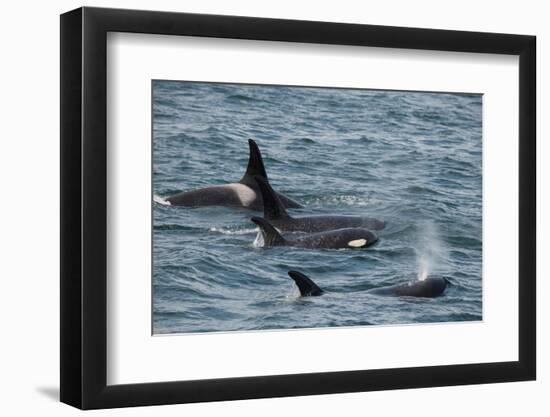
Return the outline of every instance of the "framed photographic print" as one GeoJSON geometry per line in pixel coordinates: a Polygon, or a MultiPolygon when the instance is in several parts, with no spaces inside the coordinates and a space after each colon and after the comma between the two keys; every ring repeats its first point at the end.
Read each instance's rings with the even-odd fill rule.
{"type": "Polygon", "coordinates": [[[536,376],[535,257],[535,37],[529,36],[147,11],[83,8],[61,15],[61,401],[85,409],[531,380],[536,376]]]}

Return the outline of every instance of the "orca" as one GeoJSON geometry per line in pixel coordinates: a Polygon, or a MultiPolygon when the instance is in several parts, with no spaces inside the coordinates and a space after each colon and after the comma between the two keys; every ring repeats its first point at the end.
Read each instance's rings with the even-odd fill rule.
{"type": "Polygon", "coordinates": [[[289,271],[288,274],[295,282],[299,290],[302,297],[309,296],[319,296],[325,292],[315,284],[310,278],[303,274],[297,271],[289,271]]]}
{"type": "Polygon", "coordinates": [[[252,217],[252,221],[259,226],[264,242],[264,246],[268,247],[277,246],[288,246],[317,249],[317,248],[332,249],[363,249],[372,245],[378,241],[378,237],[372,231],[361,228],[346,228],[310,234],[292,240],[284,238],[266,219],[258,217],[252,217]]]}
{"type": "Polygon", "coordinates": [[[257,176],[255,178],[262,195],[264,216],[273,226],[279,230],[287,232],[299,232],[314,233],[345,228],[364,228],[372,230],[382,230],[385,226],[385,222],[374,218],[358,216],[334,215],[321,215],[297,217],[291,217],[286,210],[284,204],[270,185],[263,177],[257,176]]]}
{"type": "MultiPolygon", "coordinates": [[[[418,280],[389,286],[381,287],[369,290],[368,292],[373,294],[390,296],[409,297],[432,298],[442,295],[448,285],[452,285],[448,278],[441,276],[432,275],[422,280],[418,280]]],[[[320,288],[307,276],[297,271],[289,271],[288,274],[296,283],[300,292],[301,296],[317,296],[321,295],[325,292],[320,288]]]]}
{"type": "Polygon", "coordinates": [[[416,280],[389,286],[381,287],[369,290],[370,293],[380,295],[406,297],[416,297],[433,298],[441,295],[451,283],[448,278],[441,276],[431,275],[422,280],[416,280]]]}
{"type": "MultiPolygon", "coordinates": [[[[220,206],[239,207],[257,211],[261,211],[263,207],[262,197],[255,177],[260,178],[268,182],[268,178],[265,169],[260,151],[255,141],[249,138],[249,159],[247,169],[244,175],[239,182],[221,185],[217,185],[178,193],[165,199],[170,205],[177,206],[197,207],[202,206],[220,206]]],[[[302,208],[300,204],[285,196],[277,193],[278,197],[286,208],[302,208]]]]}

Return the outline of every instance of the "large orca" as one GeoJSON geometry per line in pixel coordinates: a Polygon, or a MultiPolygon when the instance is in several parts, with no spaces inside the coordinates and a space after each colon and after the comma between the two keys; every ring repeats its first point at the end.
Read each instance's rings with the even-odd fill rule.
{"type": "MultiPolygon", "coordinates": [[[[238,183],[233,183],[207,187],[179,193],[166,198],[166,201],[175,206],[186,206],[190,207],[207,206],[222,206],[239,207],[259,211],[263,210],[263,203],[261,193],[254,177],[261,178],[267,182],[269,181],[265,169],[260,151],[255,141],[249,139],[249,149],[250,151],[247,169],[244,175],[238,183]]],[[[298,208],[302,207],[300,204],[281,194],[277,194],[283,205],[288,208],[298,208]]]]}
{"type": "Polygon", "coordinates": [[[270,185],[264,178],[257,176],[255,178],[262,195],[264,214],[264,218],[268,220],[273,226],[282,231],[313,233],[345,228],[364,228],[372,230],[379,230],[385,228],[385,222],[374,218],[358,216],[334,215],[321,215],[297,217],[291,217],[287,212],[283,203],[277,194],[270,185]]]}
{"type": "Polygon", "coordinates": [[[378,238],[372,231],[360,228],[346,228],[306,235],[295,239],[285,239],[266,219],[258,217],[252,217],[252,221],[259,226],[264,242],[265,247],[278,246],[291,246],[307,248],[346,249],[362,249],[370,246],[377,242],[378,238]]]}
{"type": "MultiPolygon", "coordinates": [[[[415,297],[431,298],[436,297],[442,294],[450,283],[446,277],[432,275],[422,280],[417,280],[390,286],[381,287],[369,290],[368,292],[379,295],[415,297]]],[[[289,271],[288,274],[296,283],[300,292],[301,296],[317,296],[321,295],[325,292],[320,288],[307,276],[297,271],[289,271]]]]}

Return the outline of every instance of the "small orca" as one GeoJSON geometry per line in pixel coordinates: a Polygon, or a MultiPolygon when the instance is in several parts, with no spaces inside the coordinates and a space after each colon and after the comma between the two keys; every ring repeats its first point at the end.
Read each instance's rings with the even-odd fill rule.
{"type": "Polygon", "coordinates": [[[358,228],[346,228],[311,234],[298,238],[292,240],[284,238],[269,222],[263,218],[257,217],[252,217],[252,221],[259,226],[261,235],[262,234],[265,246],[269,247],[274,246],[289,246],[309,248],[344,249],[361,249],[369,247],[378,241],[378,237],[373,232],[366,229],[358,228]]]}
{"type": "Polygon", "coordinates": [[[364,228],[372,230],[379,230],[385,228],[385,222],[373,218],[357,216],[331,215],[322,215],[292,218],[287,212],[283,203],[271,186],[264,178],[257,176],[255,179],[258,185],[262,195],[264,214],[264,218],[268,220],[273,226],[282,231],[313,233],[345,228],[364,228]]]}
{"type": "Polygon", "coordinates": [[[371,293],[379,295],[400,296],[433,298],[441,295],[445,290],[447,286],[452,284],[451,283],[448,278],[441,276],[431,275],[422,280],[416,280],[394,285],[377,288],[368,291],[371,293]]]}
{"type": "Polygon", "coordinates": [[[309,296],[319,296],[325,292],[315,284],[310,278],[303,274],[297,271],[289,271],[288,274],[295,282],[299,290],[302,297],[309,296]]]}
{"type": "MultiPolygon", "coordinates": [[[[432,275],[423,280],[412,281],[400,284],[372,289],[367,292],[379,295],[416,297],[431,298],[439,296],[443,293],[448,285],[452,285],[448,278],[445,277],[432,275]]],[[[307,276],[297,271],[289,271],[288,274],[296,283],[300,291],[301,296],[317,296],[321,295],[325,292],[320,288],[307,276]]]]}
{"type": "MultiPolygon", "coordinates": [[[[265,169],[260,151],[255,141],[248,139],[250,154],[247,169],[244,175],[238,183],[233,183],[207,187],[179,193],[166,198],[170,205],[194,207],[203,206],[222,206],[239,207],[259,211],[263,209],[263,203],[261,193],[254,177],[261,178],[267,182],[269,181],[265,169]]],[[[283,205],[288,208],[302,208],[300,204],[281,194],[277,194],[283,205]]]]}

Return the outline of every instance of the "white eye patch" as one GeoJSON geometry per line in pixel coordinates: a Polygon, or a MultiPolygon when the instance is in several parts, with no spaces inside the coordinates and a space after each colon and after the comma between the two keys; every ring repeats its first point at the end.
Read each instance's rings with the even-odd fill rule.
{"type": "Polygon", "coordinates": [[[366,239],[362,238],[364,239],[359,239],[350,241],[348,242],[348,246],[352,247],[356,247],[356,248],[365,246],[367,243],[367,239],[366,239]]]}

